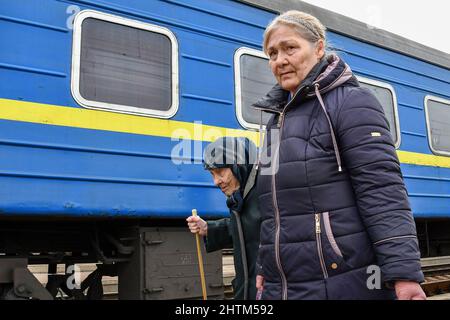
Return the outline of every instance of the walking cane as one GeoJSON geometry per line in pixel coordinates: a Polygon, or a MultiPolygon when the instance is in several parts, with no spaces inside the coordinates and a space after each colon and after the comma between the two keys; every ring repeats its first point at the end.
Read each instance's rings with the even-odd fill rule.
{"type": "MultiPolygon", "coordinates": [[[[199,269],[201,280],[202,290],[203,300],[207,300],[206,285],[205,276],[203,266],[203,261],[200,243],[200,235],[197,233],[195,234],[196,238],[197,251],[198,259],[199,269]]],[[[196,209],[192,209],[192,214],[193,216],[197,216],[197,211],[196,209]]]]}

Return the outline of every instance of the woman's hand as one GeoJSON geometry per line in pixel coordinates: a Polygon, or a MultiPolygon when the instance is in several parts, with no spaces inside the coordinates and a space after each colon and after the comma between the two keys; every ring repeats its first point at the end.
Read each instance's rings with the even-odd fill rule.
{"type": "Polygon", "coordinates": [[[257,275],[256,278],[256,286],[257,290],[262,292],[263,291],[264,283],[264,277],[261,275],[257,275]]]}
{"type": "Polygon", "coordinates": [[[193,233],[197,233],[201,236],[206,236],[207,234],[207,225],[206,221],[205,221],[198,216],[191,216],[186,219],[189,228],[192,234],[193,233]]]}
{"type": "Polygon", "coordinates": [[[426,296],[420,285],[418,283],[410,281],[396,281],[395,284],[395,289],[398,300],[426,300],[426,296]]]}

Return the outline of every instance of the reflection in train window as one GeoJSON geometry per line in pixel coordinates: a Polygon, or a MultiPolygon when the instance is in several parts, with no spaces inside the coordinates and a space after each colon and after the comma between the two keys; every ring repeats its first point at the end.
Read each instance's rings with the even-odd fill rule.
{"type": "MultiPolygon", "coordinates": [[[[261,115],[259,110],[253,108],[252,104],[262,97],[265,96],[276,83],[276,81],[269,67],[267,58],[262,51],[246,48],[241,48],[236,51],[235,58],[235,72],[236,114],[239,121],[242,126],[249,129],[259,129],[259,124],[261,115]]],[[[267,123],[271,115],[263,111],[263,125],[267,123]]]]}
{"type": "Polygon", "coordinates": [[[389,123],[390,131],[392,137],[396,147],[398,148],[400,145],[400,130],[398,116],[397,105],[397,101],[394,89],[389,84],[365,78],[357,76],[361,86],[370,89],[376,97],[382,106],[384,110],[385,115],[389,123]]]}

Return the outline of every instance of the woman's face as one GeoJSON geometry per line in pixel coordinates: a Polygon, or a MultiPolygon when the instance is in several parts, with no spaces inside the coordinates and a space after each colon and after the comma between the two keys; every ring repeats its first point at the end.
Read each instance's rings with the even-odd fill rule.
{"type": "Polygon", "coordinates": [[[276,78],[279,85],[284,89],[290,91],[293,95],[301,83],[311,70],[324,55],[324,45],[323,40],[319,40],[317,44],[313,44],[300,36],[298,32],[291,27],[283,25],[280,25],[273,30],[269,37],[267,44],[267,53],[269,57],[269,64],[273,73],[276,78]]]}
{"type": "Polygon", "coordinates": [[[225,195],[230,196],[240,187],[239,181],[237,180],[233,174],[231,169],[229,168],[217,168],[215,169],[211,169],[210,172],[212,174],[214,182],[215,185],[218,186],[225,195]]]}

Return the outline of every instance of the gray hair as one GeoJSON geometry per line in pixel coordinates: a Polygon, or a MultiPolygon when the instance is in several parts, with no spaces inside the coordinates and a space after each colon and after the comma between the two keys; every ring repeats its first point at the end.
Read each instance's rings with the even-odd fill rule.
{"type": "Polygon", "coordinates": [[[315,43],[320,40],[324,40],[324,45],[326,48],[326,29],[320,21],[315,17],[307,13],[295,10],[290,10],[280,15],[273,20],[267,27],[264,33],[263,49],[266,54],[267,52],[267,46],[269,38],[271,34],[278,26],[282,25],[286,25],[291,27],[298,32],[300,36],[311,43],[315,43]]]}

